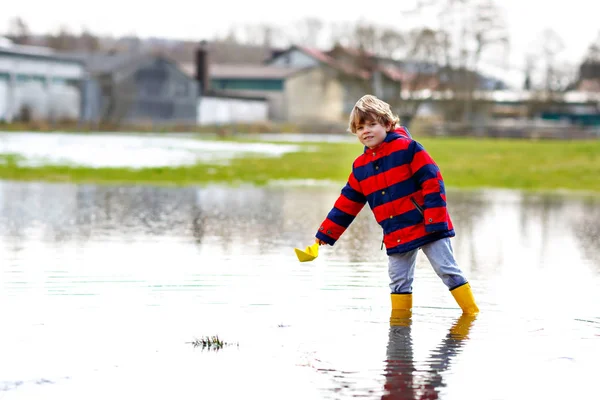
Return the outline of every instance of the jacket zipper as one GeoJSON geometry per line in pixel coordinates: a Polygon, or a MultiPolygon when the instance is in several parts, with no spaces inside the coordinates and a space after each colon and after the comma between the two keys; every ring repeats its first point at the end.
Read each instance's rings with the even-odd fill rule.
{"type": "MultiPolygon", "coordinates": [[[[413,197],[410,197],[410,199],[414,206],[415,206],[422,216],[424,215],[423,208],[415,201],[413,197]]],[[[381,247],[380,250],[383,250],[385,237],[385,233],[384,236],[382,239],[381,247]]]]}
{"type": "Polygon", "coordinates": [[[410,199],[411,201],[423,217],[424,213],[423,208],[415,201],[413,197],[410,197],[410,199]]]}

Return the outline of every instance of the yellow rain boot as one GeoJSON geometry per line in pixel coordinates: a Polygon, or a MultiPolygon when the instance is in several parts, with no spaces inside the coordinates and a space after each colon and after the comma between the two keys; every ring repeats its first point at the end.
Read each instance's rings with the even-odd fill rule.
{"type": "Polygon", "coordinates": [[[463,340],[468,338],[468,334],[476,318],[476,315],[470,314],[465,314],[463,313],[460,317],[450,329],[450,333],[452,337],[458,340],[463,340]]]}
{"type": "Polygon", "coordinates": [[[452,290],[451,289],[451,293],[463,312],[463,314],[471,315],[475,315],[479,313],[479,310],[476,304],[472,293],[471,288],[469,282],[464,284],[452,290]]]}
{"type": "Polygon", "coordinates": [[[410,319],[412,315],[412,294],[391,294],[391,301],[392,307],[390,321],[391,326],[406,326],[410,323],[410,319]]]}

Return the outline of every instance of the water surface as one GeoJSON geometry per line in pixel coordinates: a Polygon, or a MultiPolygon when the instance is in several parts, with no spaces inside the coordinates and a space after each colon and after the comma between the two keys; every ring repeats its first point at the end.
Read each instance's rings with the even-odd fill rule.
{"type": "Polygon", "coordinates": [[[306,246],[339,193],[339,187],[204,187],[168,188],[0,182],[0,300],[3,324],[0,330],[0,399],[156,398],[193,399],[259,398],[264,399],[342,399],[358,397],[372,399],[482,399],[583,398],[593,391],[600,353],[600,200],[563,195],[539,196],[510,191],[448,192],[449,209],[458,235],[452,242],[460,265],[469,278],[482,312],[475,321],[460,319],[460,309],[421,253],[418,258],[414,288],[414,315],[409,326],[390,326],[386,255],[380,250],[381,232],[366,207],[335,247],[323,247],[314,263],[298,263],[292,248],[306,246]],[[231,344],[218,352],[194,348],[189,342],[206,335],[216,335],[231,344]]]}
{"type": "Polygon", "coordinates": [[[147,134],[101,133],[78,134],[21,132],[15,133],[0,132],[0,154],[16,154],[20,156],[19,164],[24,166],[61,165],[83,166],[96,168],[107,167],[147,168],[151,167],[192,165],[199,162],[226,163],[233,158],[256,154],[264,156],[278,157],[289,152],[297,151],[298,146],[293,144],[249,143],[212,140],[203,140],[188,134],[177,134],[161,135],[147,134]]]}

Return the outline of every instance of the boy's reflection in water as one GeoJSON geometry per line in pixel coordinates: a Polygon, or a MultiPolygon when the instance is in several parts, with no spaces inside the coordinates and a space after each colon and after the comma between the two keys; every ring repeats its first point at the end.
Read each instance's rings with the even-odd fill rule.
{"type": "Polygon", "coordinates": [[[439,399],[439,388],[445,386],[441,374],[447,370],[453,357],[457,355],[468,338],[468,333],[476,317],[469,315],[462,315],[453,325],[438,347],[432,353],[426,362],[426,370],[418,371],[414,364],[412,345],[411,326],[412,320],[408,318],[391,318],[385,372],[386,382],[384,386],[385,394],[381,397],[388,400],[439,399]]]}

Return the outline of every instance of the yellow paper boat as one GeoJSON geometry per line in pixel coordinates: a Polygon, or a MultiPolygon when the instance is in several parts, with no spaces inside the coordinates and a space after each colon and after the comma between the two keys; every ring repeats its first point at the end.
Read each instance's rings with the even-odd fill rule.
{"type": "Polygon", "coordinates": [[[316,243],[310,246],[307,246],[305,250],[303,250],[296,248],[294,249],[299,261],[301,262],[305,262],[314,260],[318,255],[319,244],[317,243],[316,243]]]}

